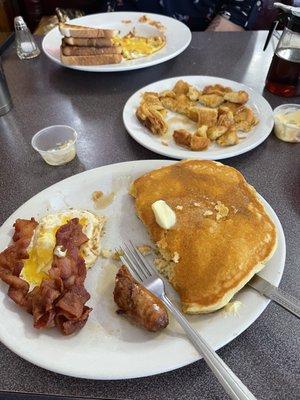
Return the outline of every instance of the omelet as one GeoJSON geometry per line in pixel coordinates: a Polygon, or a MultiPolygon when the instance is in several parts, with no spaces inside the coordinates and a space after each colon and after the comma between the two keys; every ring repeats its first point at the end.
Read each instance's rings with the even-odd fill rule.
{"type": "Polygon", "coordinates": [[[154,36],[145,37],[141,36],[137,36],[131,32],[123,37],[117,36],[113,38],[114,44],[122,47],[122,55],[126,60],[130,60],[150,55],[158,51],[164,47],[166,43],[166,37],[162,34],[154,36]]]}
{"type": "Polygon", "coordinates": [[[96,261],[100,253],[100,240],[101,234],[105,221],[105,217],[95,215],[89,211],[83,210],[73,209],[69,210],[47,215],[40,219],[39,224],[35,230],[28,249],[29,258],[25,260],[20,276],[29,283],[31,287],[40,285],[43,279],[47,277],[52,264],[54,251],[55,253],[62,251],[61,249],[55,249],[56,241],[56,233],[59,228],[73,218],[78,218],[81,225],[83,233],[87,236],[89,240],[81,246],[80,252],[85,262],[87,268],[92,267],[96,261]]]}

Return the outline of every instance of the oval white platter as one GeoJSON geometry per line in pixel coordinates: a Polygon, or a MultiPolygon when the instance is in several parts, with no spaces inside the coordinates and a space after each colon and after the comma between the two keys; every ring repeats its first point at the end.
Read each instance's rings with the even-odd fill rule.
{"type": "MultiPolygon", "coordinates": [[[[117,314],[112,295],[117,262],[109,259],[99,258],[96,264],[87,274],[86,286],[91,295],[89,303],[93,310],[85,327],[73,336],[64,337],[55,329],[40,332],[32,327],[32,317],[17,306],[7,295],[7,286],[0,281],[0,341],[21,357],[41,367],[59,373],[76,377],[94,379],[121,379],[147,376],[173,370],[198,360],[200,357],[172,318],[168,327],[160,333],[153,334],[133,325],[124,318],[117,314]]],[[[109,165],[84,172],[64,180],[44,190],[29,200],[11,215],[0,229],[0,252],[9,244],[13,231],[12,226],[17,218],[29,218],[33,216],[38,219],[47,213],[71,207],[90,210],[97,213],[106,215],[108,219],[103,240],[103,247],[111,249],[117,248],[121,240],[131,239],[137,244],[150,243],[145,228],[135,213],[133,200],[127,191],[132,180],[151,170],[170,164],[173,161],[159,160],[143,160],[109,165]],[[107,209],[95,210],[90,196],[96,189],[106,193],[115,192],[115,199],[107,209]]],[[[238,336],[256,320],[269,303],[267,299],[249,287],[245,287],[234,297],[243,303],[237,316],[227,314],[221,310],[212,314],[188,317],[191,323],[215,349],[219,349],[238,336]]],[[[260,274],[277,287],[282,276],[285,260],[285,239],[281,225],[276,215],[268,203],[263,200],[266,209],[275,223],[278,234],[278,246],[274,255],[260,274]]]]}

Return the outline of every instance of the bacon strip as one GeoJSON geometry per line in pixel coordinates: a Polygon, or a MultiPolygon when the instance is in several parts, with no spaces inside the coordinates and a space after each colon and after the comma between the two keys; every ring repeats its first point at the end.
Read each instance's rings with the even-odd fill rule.
{"type": "Polygon", "coordinates": [[[23,267],[23,260],[28,258],[27,249],[29,245],[35,229],[38,224],[33,217],[31,220],[17,219],[14,225],[15,231],[13,237],[13,242],[15,242],[0,254],[0,278],[9,285],[8,296],[16,303],[30,312],[31,307],[27,297],[29,289],[29,284],[19,277],[21,271],[23,267]]]}
{"type": "Polygon", "coordinates": [[[90,296],[84,287],[84,281],[86,277],[86,269],[84,259],[80,256],[79,252],[81,245],[85,243],[88,239],[86,235],[82,232],[82,228],[77,217],[75,218],[59,228],[56,234],[56,245],[64,248],[67,252],[65,257],[61,258],[54,255],[52,266],[49,272],[50,278],[56,283],[56,287],[60,287],[60,295],[55,302],[55,313],[54,322],[64,335],[68,335],[84,326],[92,309],[84,305],[89,300],[90,296]]]}
{"type": "Polygon", "coordinates": [[[75,330],[80,329],[84,326],[92,309],[84,305],[88,301],[90,297],[89,293],[86,290],[83,285],[75,285],[63,293],[56,305],[56,313],[55,320],[56,324],[65,335],[72,334],[75,330]]]}
{"type": "Polygon", "coordinates": [[[34,322],[34,327],[38,329],[45,328],[50,328],[56,325],[54,320],[56,312],[55,307],[55,301],[60,295],[60,289],[53,280],[43,280],[40,286],[34,288],[30,294],[31,294],[32,313],[34,322]]]}
{"type": "Polygon", "coordinates": [[[80,246],[88,240],[81,227],[78,218],[73,219],[59,228],[56,234],[56,245],[61,246],[67,251],[66,256],[61,258],[54,255],[52,266],[49,272],[49,279],[44,279],[40,286],[36,287],[29,293],[29,284],[18,276],[23,268],[23,260],[28,258],[27,250],[36,227],[38,223],[32,218],[31,220],[17,220],[14,225],[15,231],[13,238],[14,243],[0,254],[0,278],[9,285],[8,295],[19,305],[33,315],[34,327],[38,329],[57,326],[63,334],[68,335],[84,326],[92,309],[84,305],[91,297],[84,287],[84,282],[86,275],[85,260],[79,255],[80,246]]]}

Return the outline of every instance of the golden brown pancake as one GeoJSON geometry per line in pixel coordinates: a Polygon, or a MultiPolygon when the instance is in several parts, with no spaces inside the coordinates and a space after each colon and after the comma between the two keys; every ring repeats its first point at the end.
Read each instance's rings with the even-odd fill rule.
{"type": "Polygon", "coordinates": [[[274,253],[276,246],[276,230],[274,224],[266,212],[253,187],[248,184],[240,172],[231,167],[212,161],[188,160],[152,171],[139,178],[132,184],[131,193],[135,198],[137,214],[148,229],[164,260],[158,260],[156,264],[159,270],[164,273],[180,296],[183,311],[192,314],[209,312],[219,309],[228,303],[235,293],[239,290],[250,280],[252,276],[263,268],[265,263],[274,253]],[[163,200],[176,212],[176,224],[169,230],[162,229],[156,222],[151,206],[156,200],[163,200]]]}

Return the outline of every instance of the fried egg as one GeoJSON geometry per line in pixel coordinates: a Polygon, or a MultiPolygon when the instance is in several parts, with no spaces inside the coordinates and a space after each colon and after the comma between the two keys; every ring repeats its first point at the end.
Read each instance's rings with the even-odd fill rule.
{"type": "Polygon", "coordinates": [[[46,215],[40,220],[29,245],[28,250],[29,258],[25,260],[20,276],[25,280],[33,287],[39,285],[43,279],[47,277],[52,264],[54,250],[57,255],[60,249],[55,249],[56,241],[56,233],[59,228],[73,218],[78,218],[81,225],[83,233],[88,237],[88,241],[81,246],[80,252],[85,261],[86,267],[89,268],[94,265],[100,253],[100,239],[101,233],[105,220],[104,216],[98,216],[86,210],[81,210],[73,209],[57,213],[46,215]]]}
{"type": "Polygon", "coordinates": [[[122,38],[118,36],[113,39],[115,44],[121,46],[123,50],[122,52],[124,59],[130,60],[142,57],[147,56],[156,52],[165,46],[166,40],[164,35],[159,35],[146,37],[140,36],[136,36],[132,33],[130,33],[122,38]]]}

